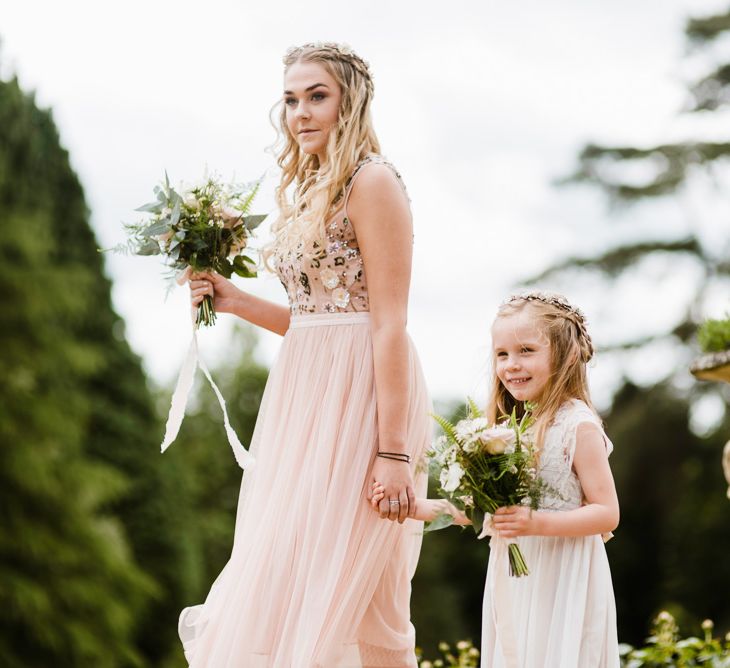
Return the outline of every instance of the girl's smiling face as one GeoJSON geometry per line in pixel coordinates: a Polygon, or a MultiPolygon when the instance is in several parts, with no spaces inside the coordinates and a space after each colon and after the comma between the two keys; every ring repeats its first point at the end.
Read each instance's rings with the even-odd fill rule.
{"type": "Polygon", "coordinates": [[[285,74],[284,89],[284,102],[286,109],[286,121],[288,129],[304,153],[318,156],[321,164],[325,161],[327,143],[332,126],[337,123],[342,95],[338,84],[334,78],[321,64],[314,62],[296,62],[289,67],[285,74]]]}
{"type": "Polygon", "coordinates": [[[538,401],[546,387],[552,373],[550,344],[547,336],[535,326],[535,318],[531,318],[528,312],[523,311],[518,314],[498,317],[492,327],[493,352],[495,357],[496,375],[510,394],[518,401],[538,401]]]}

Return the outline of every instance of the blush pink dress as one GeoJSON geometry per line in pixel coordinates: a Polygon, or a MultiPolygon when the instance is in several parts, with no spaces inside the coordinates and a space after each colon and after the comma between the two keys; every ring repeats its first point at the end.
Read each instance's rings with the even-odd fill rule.
{"type": "MultiPolygon", "coordinates": [[[[369,156],[356,167],[339,208],[328,225],[326,245],[313,254],[277,256],[277,270],[290,298],[291,322],[266,387],[250,449],[257,465],[243,476],[231,557],[212,587],[204,603],[182,611],[178,628],[189,665],[195,668],[415,667],[415,632],[410,620],[410,584],[421,548],[422,523],[407,519],[403,525],[379,518],[366,501],[369,475],[378,447],[377,413],[367,279],[354,231],[347,215],[347,198],[358,173],[376,163],[387,164],[378,156],[369,156]]],[[[431,438],[430,402],[416,352],[411,343],[409,357],[408,444],[417,496],[425,496],[427,478],[419,462],[431,438]]]]}

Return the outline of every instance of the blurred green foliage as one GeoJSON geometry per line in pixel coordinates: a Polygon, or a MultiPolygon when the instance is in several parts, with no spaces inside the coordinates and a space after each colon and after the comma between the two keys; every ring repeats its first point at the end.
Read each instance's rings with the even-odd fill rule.
{"type": "Polygon", "coordinates": [[[104,278],[80,185],[70,166],[49,113],[38,110],[32,97],[22,93],[16,81],[0,82],[0,279],[4,287],[0,294],[0,370],[4,382],[0,386],[0,506],[4,524],[0,540],[0,662],[4,666],[94,665],[98,666],[141,665],[142,659],[136,637],[138,616],[162,593],[156,579],[142,569],[127,535],[123,514],[113,510],[134,492],[131,479],[111,458],[139,447],[156,422],[144,402],[147,389],[138,361],[111,332],[118,319],[109,306],[109,282],[104,278]]]}
{"type": "Polygon", "coordinates": [[[702,323],[697,333],[698,342],[702,351],[707,353],[724,351],[730,348],[730,316],[723,320],[709,319],[702,323]]]}

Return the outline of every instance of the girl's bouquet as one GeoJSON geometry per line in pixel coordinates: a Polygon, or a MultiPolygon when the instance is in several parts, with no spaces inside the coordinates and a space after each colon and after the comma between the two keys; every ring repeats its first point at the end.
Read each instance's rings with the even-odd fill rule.
{"type": "MultiPolygon", "coordinates": [[[[479,538],[489,534],[492,514],[500,507],[524,504],[536,510],[541,499],[549,487],[536,474],[537,467],[534,449],[526,433],[532,422],[530,408],[518,421],[515,412],[499,424],[491,425],[470,398],[468,417],[454,424],[439,416],[434,417],[445,433],[435,443],[428,455],[440,481],[439,494],[468,516],[479,538]]],[[[530,573],[517,543],[509,543],[510,574],[519,577],[530,573]]],[[[437,517],[426,530],[437,530],[453,523],[453,516],[444,514],[437,517]]]]}
{"type": "MultiPolygon", "coordinates": [[[[252,232],[264,219],[264,215],[249,215],[250,208],[261,182],[249,184],[222,183],[215,178],[207,178],[202,184],[177,191],[171,187],[166,173],[165,182],[154,188],[156,200],[135,209],[151,215],[143,221],[124,225],[131,238],[113,250],[142,255],[162,255],[173,276],[182,277],[188,269],[193,272],[214,271],[228,278],[234,273],[243,277],[256,277],[256,262],[243,253],[252,232]]],[[[216,316],[211,296],[207,295],[198,308],[196,325],[213,325],[216,316]]]]}

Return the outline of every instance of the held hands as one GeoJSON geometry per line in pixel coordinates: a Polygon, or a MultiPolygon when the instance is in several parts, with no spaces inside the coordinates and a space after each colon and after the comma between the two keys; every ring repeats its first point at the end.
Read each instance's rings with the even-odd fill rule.
{"type": "MultiPolygon", "coordinates": [[[[520,536],[537,535],[537,514],[523,506],[499,507],[492,517],[492,526],[501,538],[510,539],[520,536]]],[[[445,500],[441,499],[420,499],[414,503],[415,509],[413,515],[414,519],[426,521],[433,521],[439,515],[444,513],[454,515],[456,525],[467,525],[471,523],[466,516],[445,500]]],[[[374,481],[372,488],[370,502],[374,510],[379,511],[380,505],[385,498],[385,488],[380,482],[374,481]]]]}
{"type": "MultiPolygon", "coordinates": [[[[471,523],[467,516],[456,508],[445,499],[437,499],[419,498],[415,500],[415,509],[411,517],[416,520],[428,522],[434,521],[441,515],[447,514],[453,516],[455,525],[469,525],[471,523]]],[[[372,488],[372,497],[370,501],[371,505],[376,512],[379,512],[379,504],[385,496],[385,488],[380,482],[374,481],[372,488]]]]}
{"type": "Polygon", "coordinates": [[[242,293],[233,283],[219,274],[212,272],[191,273],[189,267],[181,278],[181,282],[188,281],[191,294],[191,306],[196,309],[207,294],[213,298],[215,312],[222,312],[233,313],[236,302],[242,293]]]}
{"type": "Polygon", "coordinates": [[[378,481],[382,489],[380,498],[377,503],[373,503],[373,489],[368,489],[368,498],[379,513],[380,517],[403,523],[407,517],[413,517],[416,509],[415,497],[411,472],[408,463],[377,457],[371,473],[371,483],[378,481]]]}

